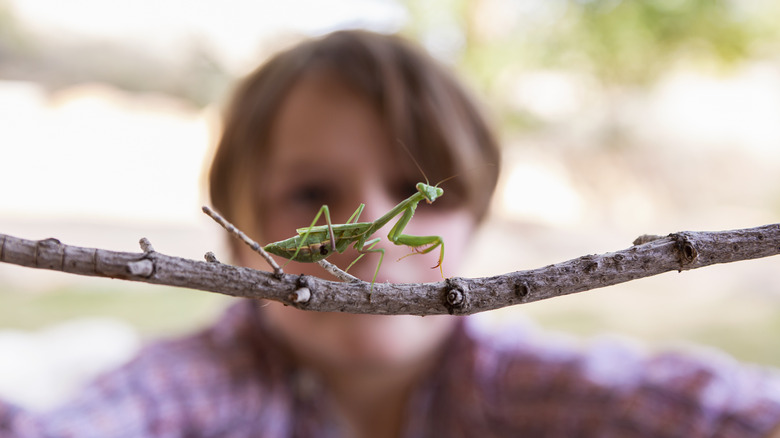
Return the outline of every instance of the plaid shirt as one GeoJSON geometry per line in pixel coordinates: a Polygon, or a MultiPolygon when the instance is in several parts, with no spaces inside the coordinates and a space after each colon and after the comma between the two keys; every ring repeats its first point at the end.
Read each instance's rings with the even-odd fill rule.
{"type": "MultiPolygon", "coordinates": [[[[647,356],[625,344],[613,341],[598,343],[585,350],[540,334],[521,324],[496,331],[477,318],[463,318],[444,351],[438,367],[412,395],[407,406],[403,437],[496,437],[756,437],[766,435],[780,420],[780,379],[769,371],[743,366],[720,357],[696,360],[676,354],[647,356]]],[[[156,437],[333,437],[344,436],[326,388],[310,373],[295,366],[265,329],[257,307],[248,300],[231,307],[219,323],[195,336],[150,345],[125,366],[96,380],[75,401],[48,413],[24,412],[0,401],[0,437],[26,438],[42,437],[115,438],[156,437]]]]}

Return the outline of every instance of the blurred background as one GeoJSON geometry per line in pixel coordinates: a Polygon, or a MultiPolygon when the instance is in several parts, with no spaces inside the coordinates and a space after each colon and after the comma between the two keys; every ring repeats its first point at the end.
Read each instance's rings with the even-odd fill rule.
{"type": "MultiPolygon", "coordinates": [[[[273,53],[306,38],[349,27],[402,33],[420,42],[472,86],[501,129],[505,160],[489,220],[476,237],[466,271],[448,275],[481,276],[534,268],[584,255],[624,249],[640,234],[664,234],[685,230],[725,230],[780,222],[780,3],[770,0],[367,0],[260,2],[233,0],[117,0],[0,0],[0,232],[28,239],[57,238],[66,244],[139,252],[138,239],[147,236],[159,252],[198,260],[209,250],[226,259],[222,230],[199,212],[205,200],[203,173],[219,130],[219,112],[233,83],[273,53]]],[[[209,293],[69,275],[0,264],[0,398],[37,409],[60,401],[96,372],[126,360],[143,342],[193,331],[213,321],[232,299],[209,293]]],[[[681,348],[693,352],[715,348],[742,361],[780,367],[780,259],[770,258],[653,277],[617,286],[497,311],[494,318],[529,318],[542,328],[583,338],[606,333],[634,338],[650,348],[681,348]]]]}

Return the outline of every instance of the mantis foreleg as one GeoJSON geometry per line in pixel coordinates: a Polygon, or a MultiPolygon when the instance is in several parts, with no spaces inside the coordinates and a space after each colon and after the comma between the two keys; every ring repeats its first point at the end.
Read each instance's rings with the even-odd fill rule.
{"type": "Polygon", "coordinates": [[[438,267],[443,278],[443,270],[442,265],[444,253],[444,246],[443,239],[439,236],[417,236],[402,234],[403,231],[413,215],[417,205],[411,205],[403,214],[399,220],[392,228],[388,235],[388,239],[397,245],[403,245],[415,248],[416,251],[407,255],[418,254],[424,254],[430,252],[437,247],[440,247],[440,256],[437,264],[434,268],[438,267]],[[426,247],[422,249],[417,249],[421,247],[426,247]]]}
{"type": "Polygon", "coordinates": [[[395,244],[409,246],[414,248],[414,252],[406,255],[421,254],[425,254],[432,251],[437,247],[440,247],[440,256],[437,265],[433,266],[433,268],[439,267],[442,278],[444,278],[442,265],[444,253],[444,244],[443,239],[439,236],[415,236],[400,234],[394,241],[395,244]],[[426,248],[419,249],[419,248],[424,247],[426,248]]]}

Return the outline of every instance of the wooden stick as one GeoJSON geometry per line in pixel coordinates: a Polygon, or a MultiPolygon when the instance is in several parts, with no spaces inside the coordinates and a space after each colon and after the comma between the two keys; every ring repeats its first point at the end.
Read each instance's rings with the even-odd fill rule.
{"type": "Polygon", "coordinates": [[[364,281],[343,283],[286,274],[276,276],[272,273],[219,263],[184,259],[146,250],[140,254],[64,245],[54,238],[36,241],[0,234],[0,261],[29,267],[62,271],[82,275],[99,276],[175,286],[215,292],[233,296],[274,300],[303,309],[333,312],[429,315],[447,313],[465,315],[604,287],[672,271],[683,271],[711,265],[760,258],[780,254],[780,223],[755,228],[713,232],[682,232],[638,241],[645,242],[619,251],[598,255],[589,255],[537,269],[519,271],[486,278],[451,278],[438,283],[406,284],[377,283],[369,301],[370,283],[364,281]],[[306,288],[306,295],[297,292],[306,288]]]}

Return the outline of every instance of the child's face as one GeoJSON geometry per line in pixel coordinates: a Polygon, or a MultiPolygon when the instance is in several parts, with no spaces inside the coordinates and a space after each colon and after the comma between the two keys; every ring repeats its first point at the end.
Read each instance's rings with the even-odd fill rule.
{"type": "MultiPolygon", "coordinates": [[[[423,176],[408,173],[410,157],[385,130],[380,119],[368,102],[338,82],[324,75],[308,75],[297,84],[286,98],[274,122],[270,138],[271,151],[259,190],[263,195],[259,232],[263,244],[295,236],[295,228],[308,227],[322,204],[328,204],[333,224],[345,223],[361,202],[366,204],[359,222],[374,221],[415,191],[414,184],[423,180],[423,176]]],[[[272,305],[267,308],[268,316],[293,345],[307,344],[304,355],[314,354],[313,360],[354,364],[354,359],[401,359],[425,352],[447,332],[451,322],[450,318],[384,317],[304,312],[272,305]]],[[[444,275],[456,274],[475,224],[472,215],[465,209],[446,205],[446,191],[440,200],[428,206],[422,201],[403,233],[414,235],[440,235],[445,242],[444,275]]],[[[387,240],[388,233],[398,219],[394,219],[372,237],[382,238],[378,246],[386,250],[376,282],[430,282],[442,280],[439,269],[431,269],[438,261],[439,251],[398,259],[412,252],[411,248],[394,245],[387,240]]],[[[369,253],[353,266],[350,273],[366,281],[371,281],[380,254],[369,253]]],[[[311,275],[331,279],[318,264],[290,262],[284,269],[287,273],[311,275]]],[[[343,269],[359,254],[350,248],[343,254],[335,254],[327,259],[343,269]]],[[[266,269],[260,257],[243,247],[240,258],[245,265],[266,269]]],[[[287,260],[277,259],[282,265],[287,260]]]]}

